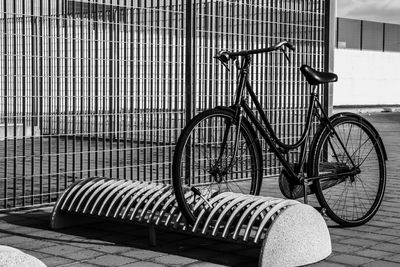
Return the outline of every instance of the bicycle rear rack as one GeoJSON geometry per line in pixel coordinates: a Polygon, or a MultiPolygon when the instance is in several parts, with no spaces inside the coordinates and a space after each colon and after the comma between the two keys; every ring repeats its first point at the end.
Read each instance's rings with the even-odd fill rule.
{"type": "MultiPolygon", "coordinates": [[[[319,261],[329,256],[331,252],[331,243],[329,233],[325,222],[320,214],[311,207],[295,201],[268,197],[254,196],[228,192],[217,195],[207,201],[213,205],[212,209],[201,209],[201,205],[197,205],[199,215],[193,226],[188,225],[178,208],[173,190],[170,185],[95,177],[79,181],[70,186],[63,194],[56,203],[52,213],[51,228],[56,229],[92,222],[101,218],[146,225],[149,226],[150,243],[155,245],[156,239],[154,227],[159,227],[171,230],[229,241],[261,246],[260,261],[260,266],[274,266],[303,265],[319,261]]],[[[187,196],[192,199],[193,193],[189,191],[187,196]]]]}

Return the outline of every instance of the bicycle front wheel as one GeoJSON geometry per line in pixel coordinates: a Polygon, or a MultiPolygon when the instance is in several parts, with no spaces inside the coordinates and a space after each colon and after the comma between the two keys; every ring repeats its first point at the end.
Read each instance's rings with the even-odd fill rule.
{"type": "Polygon", "coordinates": [[[358,174],[343,176],[341,178],[316,180],[314,183],[317,197],[322,207],[326,209],[327,215],[334,221],[343,226],[359,226],[369,221],[376,213],[381,203],[384,193],[386,181],[386,166],[384,154],[381,142],[371,125],[365,122],[365,119],[355,115],[356,116],[342,116],[332,121],[332,125],[336,131],[337,135],[330,129],[326,126],[320,133],[316,135],[317,141],[317,145],[311,149],[309,163],[311,163],[311,175],[316,176],[326,174],[338,174],[356,170],[358,174]]]}
{"type": "Polygon", "coordinates": [[[254,195],[259,194],[262,178],[262,164],[261,149],[258,138],[247,120],[243,117],[240,126],[234,121],[234,113],[232,109],[219,107],[211,110],[204,111],[191,119],[180,135],[173,155],[173,185],[177,201],[182,213],[190,224],[194,223],[199,211],[203,208],[208,209],[207,204],[203,201],[223,192],[235,192],[254,195]],[[191,194],[192,186],[201,194],[191,194]]]}

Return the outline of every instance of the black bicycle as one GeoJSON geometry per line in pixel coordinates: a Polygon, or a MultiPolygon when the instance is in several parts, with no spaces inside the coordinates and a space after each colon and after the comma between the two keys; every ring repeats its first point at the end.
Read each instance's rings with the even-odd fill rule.
{"type": "Polygon", "coordinates": [[[189,121],[178,139],[173,158],[173,185],[178,205],[189,224],[194,223],[200,207],[210,205],[207,200],[221,192],[230,191],[256,195],[260,192],[263,176],[263,163],[262,150],[257,132],[264,138],[270,149],[279,160],[283,167],[279,180],[279,187],[285,196],[292,199],[303,197],[306,204],[308,194],[315,193],[322,208],[331,219],[342,226],[356,226],[364,224],[372,218],[377,211],[383,198],[386,181],[386,163],[387,157],[384,145],[376,129],[364,117],[351,113],[339,113],[329,117],[321,105],[316,89],[318,85],[338,81],[335,73],[319,72],[306,65],[301,66],[300,70],[311,87],[309,106],[304,130],[300,138],[294,144],[285,144],[277,137],[262,108],[249,82],[249,71],[251,64],[252,55],[280,50],[289,61],[286,49],[294,51],[294,46],[285,41],[269,48],[236,52],[221,51],[214,57],[227,67],[229,62],[233,61],[238,69],[238,83],[234,104],[228,107],[220,106],[200,113],[189,121]],[[300,152],[296,163],[290,163],[287,156],[290,150],[299,149],[300,152]],[[312,121],[319,121],[319,126],[311,141],[312,121]],[[261,120],[256,115],[247,103],[250,97],[261,120]]]}

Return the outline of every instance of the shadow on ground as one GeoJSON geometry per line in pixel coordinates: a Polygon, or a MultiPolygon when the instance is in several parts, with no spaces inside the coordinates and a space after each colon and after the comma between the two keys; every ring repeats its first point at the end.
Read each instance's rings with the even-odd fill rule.
{"type": "Polygon", "coordinates": [[[28,212],[16,212],[5,214],[0,218],[8,227],[4,228],[0,227],[0,235],[11,235],[22,238],[20,240],[31,240],[31,242],[50,242],[60,244],[65,244],[82,248],[98,250],[112,254],[128,253],[133,257],[143,260],[147,260],[168,254],[171,256],[178,256],[174,260],[179,265],[179,257],[186,258],[190,258],[196,261],[233,266],[257,266],[260,247],[253,247],[205,238],[194,237],[186,234],[168,231],[161,229],[156,229],[157,241],[156,246],[151,246],[149,240],[148,228],[140,225],[132,225],[124,223],[112,221],[101,221],[85,225],[68,228],[54,231],[49,227],[51,214],[50,209],[28,212]]]}

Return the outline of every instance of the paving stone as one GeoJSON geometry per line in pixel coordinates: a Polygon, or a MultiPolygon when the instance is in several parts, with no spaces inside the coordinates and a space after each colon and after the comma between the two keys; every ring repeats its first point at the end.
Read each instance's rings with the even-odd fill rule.
{"type": "Polygon", "coordinates": [[[400,229],[386,228],[382,229],[380,229],[378,230],[380,234],[390,235],[393,236],[400,237],[400,229]]]}
{"type": "Polygon", "coordinates": [[[67,245],[56,245],[56,246],[41,248],[43,249],[39,249],[36,251],[46,253],[52,255],[59,255],[70,254],[77,251],[81,250],[81,248],[79,247],[67,245]]]}
{"type": "Polygon", "coordinates": [[[50,258],[46,258],[42,259],[43,263],[47,265],[45,266],[51,267],[53,266],[57,266],[69,264],[74,262],[75,261],[70,259],[59,257],[48,257],[50,258]]]}
{"type": "Polygon", "coordinates": [[[354,253],[360,256],[363,256],[376,259],[380,259],[393,254],[392,252],[388,252],[379,250],[368,249],[364,249],[356,252],[354,253]]]}
{"type": "Polygon", "coordinates": [[[46,241],[38,240],[33,240],[30,242],[26,242],[18,244],[18,248],[21,249],[36,250],[44,248],[53,246],[57,246],[59,244],[55,243],[46,241]]]}
{"type": "Polygon", "coordinates": [[[152,261],[166,265],[184,265],[192,263],[196,261],[196,259],[189,258],[175,255],[166,255],[164,256],[163,256],[152,259],[152,261]]]}
{"type": "Polygon", "coordinates": [[[340,240],[339,242],[341,243],[355,245],[355,246],[364,247],[371,246],[375,245],[379,243],[379,241],[366,239],[354,238],[350,238],[348,239],[340,240]]]}
{"type": "Polygon", "coordinates": [[[381,243],[371,247],[371,249],[380,250],[396,253],[400,254],[400,246],[399,244],[387,243],[381,243]]]}
{"type": "Polygon", "coordinates": [[[333,243],[332,246],[332,250],[335,252],[340,252],[344,253],[348,252],[348,253],[360,250],[362,249],[361,247],[352,245],[337,243],[333,243]]]}
{"type": "Polygon", "coordinates": [[[83,262],[74,262],[76,263],[72,263],[65,265],[61,266],[64,267],[64,266],[67,267],[98,267],[101,265],[97,265],[83,262]]]}
{"type": "Polygon", "coordinates": [[[131,247],[127,246],[122,246],[114,244],[109,244],[111,245],[102,245],[94,247],[91,249],[96,250],[105,253],[118,254],[131,250],[131,247]]]}
{"type": "Polygon", "coordinates": [[[381,260],[376,261],[370,262],[361,266],[370,267],[397,267],[400,265],[397,263],[395,263],[387,261],[381,260]]]}
{"type": "Polygon", "coordinates": [[[120,267],[165,267],[167,266],[159,263],[150,262],[146,261],[138,261],[140,262],[136,262],[125,264],[127,265],[123,265],[120,267]]]}
{"type": "Polygon", "coordinates": [[[15,246],[22,243],[28,243],[33,241],[33,239],[29,238],[19,235],[10,235],[12,236],[7,236],[2,238],[0,242],[1,242],[1,245],[14,246],[15,246]]]}
{"type": "Polygon", "coordinates": [[[354,266],[357,265],[361,265],[372,261],[372,259],[364,257],[353,255],[343,254],[339,254],[341,255],[336,255],[332,257],[329,257],[329,261],[331,261],[346,264],[354,266]]]}
{"type": "Polygon", "coordinates": [[[64,254],[63,257],[64,257],[75,260],[86,260],[95,258],[100,256],[104,254],[104,253],[97,251],[86,249],[84,250],[82,250],[76,251],[72,253],[64,254]]]}
{"type": "Polygon", "coordinates": [[[128,252],[122,253],[121,254],[121,255],[129,257],[136,258],[134,259],[146,260],[150,259],[167,255],[169,255],[161,252],[148,250],[139,249],[135,249],[128,252]]]}
{"type": "Polygon", "coordinates": [[[374,233],[370,233],[356,234],[353,236],[357,236],[364,239],[368,239],[380,241],[389,241],[397,238],[395,236],[387,235],[382,234],[378,232],[374,233]]]}
{"type": "Polygon", "coordinates": [[[119,266],[138,261],[134,259],[118,255],[104,255],[99,257],[85,261],[86,262],[96,264],[102,266],[119,266]]]}
{"type": "Polygon", "coordinates": [[[385,257],[384,260],[392,261],[393,262],[400,263],[400,254],[396,254],[396,255],[385,257]]]}
{"type": "Polygon", "coordinates": [[[222,267],[226,265],[222,265],[208,262],[198,261],[187,265],[184,266],[187,267],[222,267]]]}
{"type": "Polygon", "coordinates": [[[21,248],[15,247],[17,248],[24,252],[25,253],[26,253],[32,256],[41,260],[42,259],[50,257],[52,257],[55,255],[51,255],[47,253],[44,253],[36,251],[29,250],[23,249],[19,249],[21,248]]]}
{"type": "Polygon", "coordinates": [[[322,261],[320,262],[308,265],[306,266],[311,267],[344,267],[347,266],[339,263],[337,263],[329,262],[325,261],[322,261]]]}

